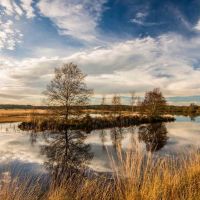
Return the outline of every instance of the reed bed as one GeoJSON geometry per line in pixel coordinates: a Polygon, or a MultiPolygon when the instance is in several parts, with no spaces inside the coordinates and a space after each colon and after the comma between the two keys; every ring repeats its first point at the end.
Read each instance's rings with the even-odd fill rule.
{"type": "Polygon", "coordinates": [[[42,185],[42,181],[35,180],[33,184],[26,180],[22,183],[18,183],[18,178],[8,181],[4,184],[1,185],[0,192],[0,199],[7,200],[34,200],[38,199],[45,200],[162,200],[200,200],[200,155],[198,151],[182,155],[177,158],[173,157],[157,158],[151,154],[145,154],[136,149],[124,153],[119,151],[118,161],[117,164],[112,160],[113,171],[114,171],[113,175],[108,177],[104,175],[101,175],[92,177],[88,177],[78,174],[74,174],[67,178],[62,178],[61,182],[52,181],[47,188],[46,185],[42,185]]]}

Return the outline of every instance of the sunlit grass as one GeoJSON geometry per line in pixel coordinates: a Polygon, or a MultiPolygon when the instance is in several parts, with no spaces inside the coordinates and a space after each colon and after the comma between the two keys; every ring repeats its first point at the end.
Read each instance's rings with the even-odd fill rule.
{"type": "Polygon", "coordinates": [[[10,200],[13,199],[19,200],[28,199],[67,200],[104,200],[108,199],[131,200],[185,200],[183,199],[192,200],[196,200],[200,199],[200,154],[196,151],[192,153],[183,155],[178,158],[168,157],[170,158],[154,158],[151,154],[147,155],[143,154],[140,150],[136,149],[123,154],[120,150],[119,153],[117,165],[113,160],[113,169],[115,172],[112,177],[108,179],[103,176],[94,177],[90,178],[75,174],[69,178],[65,179],[64,176],[60,184],[56,184],[53,180],[48,189],[44,191],[44,185],[41,185],[40,181],[36,180],[31,185],[28,179],[19,184],[17,179],[11,180],[2,185],[0,191],[0,199],[10,200]]]}
{"type": "Polygon", "coordinates": [[[43,116],[47,115],[47,110],[37,109],[0,109],[0,123],[11,122],[29,121],[31,120],[33,115],[36,116],[43,116]]]}

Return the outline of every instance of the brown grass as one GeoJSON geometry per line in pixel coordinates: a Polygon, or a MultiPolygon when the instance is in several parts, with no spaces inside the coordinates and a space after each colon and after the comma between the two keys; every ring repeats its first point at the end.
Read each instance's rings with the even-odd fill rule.
{"type": "MultiPolygon", "coordinates": [[[[49,114],[49,110],[39,109],[0,109],[0,123],[13,122],[23,122],[32,121],[30,120],[34,117],[35,119],[36,117],[40,118],[48,115],[49,114]]],[[[107,117],[111,116],[112,112],[112,111],[101,110],[97,110],[93,109],[88,110],[84,109],[86,110],[82,110],[82,113],[89,114],[102,114],[103,118],[105,113],[106,115],[107,113],[107,117]]],[[[134,112],[135,113],[128,111],[121,111],[121,115],[126,116],[138,116],[139,114],[140,113],[134,112]]],[[[172,115],[163,115],[167,117],[172,117],[172,115]]]]}
{"type": "Polygon", "coordinates": [[[33,115],[36,116],[42,116],[46,115],[48,111],[47,110],[37,109],[6,109],[0,109],[0,123],[11,122],[17,122],[26,121],[30,121],[30,120],[33,115]]]}
{"type": "Polygon", "coordinates": [[[119,153],[119,159],[121,164],[117,168],[115,163],[113,161],[113,170],[115,171],[116,175],[112,177],[112,180],[108,180],[103,177],[99,177],[91,179],[76,175],[67,179],[63,179],[62,183],[57,187],[53,183],[46,192],[42,194],[40,186],[36,180],[34,186],[29,187],[27,192],[26,182],[20,185],[20,187],[16,188],[16,181],[11,181],[11,186],[8,184],[0,189],[0,198],[7,200],[17,199],[24,200],[40,199],[53,200],[132,200],[200,200],[200,157],[199,153],[192,153],[186,156],[182,156],[178,159],[172,158],[159,158],[155,159],[150,155],[146,156],[137,150],[126,153],[125,159],[122,159],[122,153],[119,153]]]}

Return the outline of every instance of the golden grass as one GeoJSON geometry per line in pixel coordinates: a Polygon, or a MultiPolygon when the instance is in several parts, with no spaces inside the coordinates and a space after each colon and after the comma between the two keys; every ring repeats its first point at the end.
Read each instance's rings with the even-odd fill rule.
{"type": "Polygon", "coordinates": [[[33,109],[35,110],[31,109],[0,109],[0,115],[5,115],[3,116],[7,115],[5,116],[10,115],[29,115],[33,113],[34,112],[38,114],[46,114],[46,110],[38,109],[33,109]]]}
{"type": "Polygon", "coordinates": [[[38,116],[45,115],[49,112],[47,110],[37,109],[6,109],[0,109],[0,123],[11,122],[17,122],[26,121],[30,121],[30,120],[33,115],[38,116]]]}
{"type": "Polygon", "coordinates": [[[187,155],[179,157],[179,159],[171,158],[162,158],[153,159],[151,155],[148,155],[146,158],[139,152],[133,154],[133,152],[129,152],[125,161],[121,159],[121,169],[116,177],[117,187],[116,189],[119,199],[136,200],[156,200],[163,199],[161,200],[191,199],[195,200],[200,199],[200,156],[198,153],[194,153],[187,155]]]}
{"type": "Polygon", "coordinates": [[[172,158],[154,158],[150,155],[144,155],[139,150],[127,152],[124,159],[121,152],[119,152],[119,160],[118,167],[113,161],[113,169],[115,173],[111,179],[106,179],[105,177],[101,176],[94,178],[87,178],[79,175],[75,175],[70,178],[66,179],[63,178],[62,183],[58,185],[52,184],[46,192],[42,193],[41,187],[36,180],[35,184],[27,189],[26,182],[20,185],[20,187],[16,188],[16,181],[11,181],[11,186],[7,184],[7,187],[2,187],[0,190],[0,198],[7,200],[17,199],[24,200],[44,199],[47,200],[121,200],[200,200],[200,154],[196,152],[191,154],[182,156],[178,159],[172,158]]]}
{"type": "MultiPolygon", "coordinates": [[[[39,109],[0,109],[0,123],[13,122],[24,122],[31,121],[34,116],[34,118],[38,117],[39,118],[47,116],[49,114],[49,110],[39,109]]],[[[111,116],[112,112],[113,111],[102,110],[104,111],[100,110],[90,109],[91,110],[84,109],[86,110],[82,110],[82,113],[93,114],[102,114],[103,117],[105,117],[104,114],[107,114],[107,117],[111,116]]],[[[129,111],[121,111],[121,115],[126,116],[139,116],[139,113],[135,112],[134,113],[129,111]]],[[[172,115],[163,115],[167,117],[172,117],[172,115]]]]}

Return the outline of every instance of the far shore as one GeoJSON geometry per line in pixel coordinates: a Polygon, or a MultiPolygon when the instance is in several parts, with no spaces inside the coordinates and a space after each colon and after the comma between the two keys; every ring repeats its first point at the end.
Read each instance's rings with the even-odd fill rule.
{"type": "MultiPolygon", "coordinates": [[[[48,115],[49,115],[48,108],[49,107],[41,106],[36,106],[36,107],[29,105],[30,106],[22,105],[1,105],[0,108],[0,123],[24,122],[26,122],[30,121],[33,116],[40,117],[42,118],[48,115]]],[[[200,106],[196,106],[195,109],[191,109],[191,106],[181,106],[167,105],[164,109],[162,108],[161,112],[163,116],[169,116],[180,115],[193,117],[200,116],[200,106]]],[[[104,115],[109,115],[113,113],[113,106],[111,105],[89,105],[83,107],[81,112],[84,114],[94,115],[95,114],[98,118],[100,114],[101,115],[106,116],[104,115]]],[[[131,107],[130,105],[120,105],[121,114],[125,115],[126,116],[133,116],[137,115],[140,111],[138,106],[131,107]]]]}

